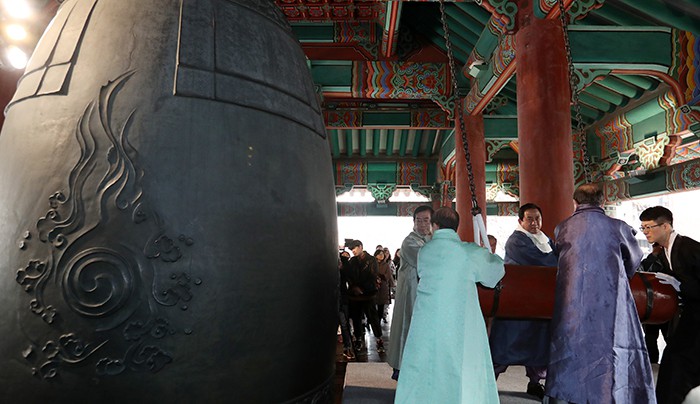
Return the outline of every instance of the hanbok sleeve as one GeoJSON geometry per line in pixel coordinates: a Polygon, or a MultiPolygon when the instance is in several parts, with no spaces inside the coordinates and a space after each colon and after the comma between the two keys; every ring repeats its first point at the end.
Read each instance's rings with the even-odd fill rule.
{"type": "MultiPolygon", "coordinates": [[[[505,247],[505,256],[504,261],[506,264],[525,265],[553,266],[557,266],[557,256],[551,252],[545,253],[538,249],[532,241],[524,234],[517,232],[508,237],[505,247]]],[[[549,244],[554,251],[554,245],[550,240],[549,244]]]]}
{"type": "Polygon", "coordinates": [[[631,278],[635,273],[639,267],[643,257],[643,253],[637,242],[635,235],[635,230],[624,222],[621,225],[621,232],[622,236],[621,245],[621,251],[624,267],[628,278],[631,278]]]}
{"type": "Polygon", "coordinates": [[[401,265],[408,265],[413,267],[417,267],[417,260],[419,251],[422,246],[416,238],[409,236],[403,242],[401,248],[401,265]]]}
{"type": "Polygon", "coordinates": [[[484,249],[481,255],[483,256],[482,264],[478,270],[477,274],[476,281],[487,287],[492,288],[501,280],[505,273],[504,262],[499,256],[490,253],[484,249]]]}
{"type": "Polygon", "coordinates": [[[680,281],[680,292],[682,297],[687,300],[700,301],[700,243],[688,238],[685,238],[686,247],[680,251],[681,259],[685,266],[682,273],[673,273],[680,281]]]}

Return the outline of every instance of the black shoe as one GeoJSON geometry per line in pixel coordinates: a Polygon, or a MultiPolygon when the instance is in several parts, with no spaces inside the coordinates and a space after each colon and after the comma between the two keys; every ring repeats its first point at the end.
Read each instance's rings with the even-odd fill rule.
{"type": "Polygon", "coordinates": [[[344,350],[343,355],[346,359],[346,360],[350,361],[355,359],[355,354],[352,347],[345,347],[344,350]]]}
{"type": "Polygon", "coordinates": [[[384,343],[383,342],[382,338],[377,338],[376,341],[377,352],[381,354],[381,353],[385,353],[384,343]]]}
{"type": "Polygon", "coordinates": [[[533,382],[528,382],[526,393],[529,395],[535,396],[539,398],[539,399],[543,399],[545,394],[545,389],[543,385],[539,383],[533,382]]]}
{"type": "Polygon", "coordinates": [[[361,340],[356,340],[353,347],[356,352],[359,352],[365,349],[364,339],[359,339],[361,340]]]}

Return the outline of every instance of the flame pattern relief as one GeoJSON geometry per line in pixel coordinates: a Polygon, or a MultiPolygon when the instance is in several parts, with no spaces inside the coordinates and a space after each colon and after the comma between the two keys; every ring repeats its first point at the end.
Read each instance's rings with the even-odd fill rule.
{"type": "Polygon", "coordinates": [[[129,72],[102,87],[97,98],[88,105],[77,125],[75,137],[80,148],[80,157],[68,176],[68,191],[59,190],[48,197],[49,211],[36,222],[36,228],[24,232],[18,246],[27,257],[26,266],[17,270],[16,281],[29,296],[29,311],[38,317],[20,317],[20,321],[30,322],[39,317],[48,329],[40,336],[29,336],[32,342],[21,354],[31,363],[34,374],[45,379],[55,379],[63,368],[93,368],[98,376],[116,375],[126,371],[144,371],[157,372],[173,360],[173,354],[167,348],[167,338],[193,333],[181,318],[172,319],[173,306],[182,314],[194,296],[194,290],[203,281],[192,275],[187,252],[195,243],[186,234],[171,238],[163,219],[149,206],[142,189],[144,171],[138,167],[138,152],[127,140],[135,110],[118,126],[112,108],[116,98],[134,72],[129,72]]]}

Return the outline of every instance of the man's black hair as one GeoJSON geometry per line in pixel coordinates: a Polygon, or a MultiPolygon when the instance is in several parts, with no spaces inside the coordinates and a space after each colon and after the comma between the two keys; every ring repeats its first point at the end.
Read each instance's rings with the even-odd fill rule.
{"type": "Polygon", "coordinates": [[[524,220],[524,216],[526,211],[528,210],[535,209],[539,211],[540,215],[542,215],[542,211],[540,207],[537,205],[533,203],[526,203],[519,208],[518,216],[520,221],[524,220]]]}
{"type": "Polygon", "coordinates": [[[589,204],[600,207],[604,204],[604,196],[603,191],[599,185],[591,183],[587,183],[579,186],[574,192],[573,197],[577,204],[589,204]]]}
{"type": "Polygon", "coordinates": [[[668,209],[662,206],[655,206],[646,209],[641,213],[639,217],[641,221],[653,221],[659,224],[664,223],[668,223],[673,227],[673,216],[672,212],[668,209]]]}
{"type": "Polygon", "coordinates": [[[451,229],[457,231],[459,223],[459,216],[457,212],[453,209],[448,207],[441,207],[435,211],[432,215],[431,219],[431,223],[437,224],[440,229],[451,229]]]}
{"type": "Polygon", "coordinates": [[[415,221],[417,214],[422,212],[425,211],[429,211],[431,215],[431,217],[434,212],[432,208],[432,207],[425,205],[421,205],[414,210],[413,215],[413,220],[415,221]]]}

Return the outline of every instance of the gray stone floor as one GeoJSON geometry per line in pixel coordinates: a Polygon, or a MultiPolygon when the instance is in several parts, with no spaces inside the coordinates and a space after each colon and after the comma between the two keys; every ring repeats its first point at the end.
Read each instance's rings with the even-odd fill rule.
{"type": "MultiPolygon", "coordinates": [[[[385,361],[385,355],[377,352],[375,347],[374,338],[369,330],[365,330],[367,350],[358,355],[356,359],[347,363],[345,378],[345,383],[342,396],[342,403],[349,404],[372,404],[393,403],[396,385],[395,381],[390,378],[392,369],[385,361]]],[[[536,398],[525,393],[528,380],[525,375],[525,370],[523,366],[510,366],[506,372],[502,374],[497,381],[500,404],[524,404],[541,402],[536,398]]],[[[390,307],[387,316],[388,322],[381,322],[386,347],[388,345],[392,307],[390,307]]],[[[659,347],[662,353],[665,346],[663,339],[659,336],[659,347]]],[[[655,379],[658,371],[658,365],[652,365],[655,379]]],[[[342,360],[342,345],[339,345],[339,360],[342,360]]]]}
{"type": "MultiPolygon", "coordinates": [[[[396,382],[390,379],[391,369],[385,362],[353,362],[348,364],[346,372],[344,393],[342,402],[346,404],[378,404],[393,403],[395,390],[396,382]]],[[[527,395],[525,391],[527,384],[524,366],[510,366],[507,371],[500,376],[497,382],[499,391],[500,404],[524,404],[541,402],[537,398],[527,395]]],[[[652,365],[655,377],[658,370],[658,365],[652,365]]]]}

